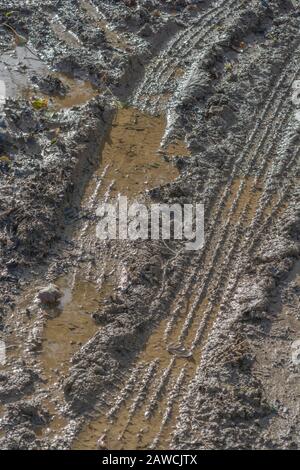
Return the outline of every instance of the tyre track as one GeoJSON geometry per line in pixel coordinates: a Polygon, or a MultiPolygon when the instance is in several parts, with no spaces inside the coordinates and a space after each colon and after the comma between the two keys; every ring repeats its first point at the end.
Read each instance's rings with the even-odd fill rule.
{"type": "MultiPolygon", "coordinates": [[[[175,39],[173,39],[163,52],[146,71],[144,80],[137,90],[133,99],[133,104],[147,110],[151,99],[151,89],[154,88],[156,95],[158,90],[162,90],[164,86],[176,73],[176,69],[180,63],[205,37],[211,33],[216,24],[205,24],[200,32],[198,23],[179,33],[175,39]],[[176,49],[176,56],[173,62],[172,51],[176,49]],[[164,75],[171,67],[171,72],[165,76],[164,75]],[[146,94],[146,97],[143,105],[143,98],[146,94]],[[160,70],[156,76],[155,73],[158,70],[160,70]],[[159,66],[165,64],[161,67],[159,66]]],[[[199,21],[207,20],[207,23],[216,20],[220,21],[226,18],[231,8],[239,3],[235,0],[227,1],[222,2],[211,10],[200,16],[199,21]],[[220,11],[223,13],[218,17],[220,11]],[[226,7],[226,11],[224,13],[224,7],[226,7]]],[[[157,111],[157,105],[160,99],[160,97],[151,108],[157,111]]]]}
{"type": "MultiPolygon", "coordinates": [[[[216,290],[214,295],[210,296],[210,300],[209,305],[204,312],[202,317],[194,339],[191,345],[191,350],[196,352],[200,357],[203,346],[203,341],[208,338],[208,337],[217,315],[224,309],[228,301],[232,298],[239,279],[243,275],[243,270],[239,268],[241,264],[245,265],[245,258],[238,264],[238,268],[233,278],[229,277],[227,281],[228,273],[233,262],[234,248],[237,242],[237,236],[232,242],[232,247],[223,263],[224,268],[219,278],[219,286],[224,285],[224,289],[216,290]],[[221,303],[221,298],[224,292],[226,299],[221,303]],[[234,283],[233,287],[229,290],[228,288],[233,281],[234,283]]],[[[271,220],[280,208],[284,199],[284,194],[270,215],[268,222],[271,220]]],[[[239,225],[246,221],[246,219],[248,208],[252,205],[250,200],[248,204],[244,209],[243,213],[239,221],[239,225]]],[[[246,259],[249,258],[253,247],[251,245],[247,252],[246,259]]],[[[288,184],[285,192],[285,196],[288,195],[291,184],[288,184]]],[[[154,440],[154,444],[157,445],[161,430],[158,435],[154,440]]],[[[290,167],[294,162],[294,160],[298,157],[298,153],[290,162],[290,167]]],[[[267,224],[264,223],[261,232],[264,233],[267,224]]],[[[237,255],[234,259],[239,259],[237,255]]],[[[165,436],[169,435],[166,431],[165,436]]],[[[246,241],[243,245],[247,245],[246,241]]],[[[242,254],[242,249],[239,250],[242,254]]],[[[172,431],[169,428],[169,433],[172,431]]],[[[263,215],[264,211],[260,214],[263,215]]],[[[195,375],[197,372],[195,369],[195,375]]],[[[170,393],[171,396],[172,391],[170,393]]]]}
{"type": "MultiPolygon", "coordinates": [[[[229,226],[232,215],[242,195],[245,183],[245,181],[238,182],[239,186],[237,192],[234,183],[237,173],[240,169],[240,165],[253,143],[253,141],[259,128],[260,123],[265,120],[268,109],[277,92],[277,88],[281,86],[289,72],[286,70],[280,78],[261,116],[258,120],[256,128],[250,137],[249,142],[241,156],[234,165],[230,178],[224,191],[219,205],[217,208],[217,214],[213,213],[213,220],[208,235],[209,236],[214,233],[214,231],[220,221],[222,212],[230,191],[230,188],[234,187],[233,195],[237,197],[232,197],[228,200],[231,207],[227,220],[225,229],[229,226]]],[[[212,244],[212,248],[214,251],[217,235],[213,235],[212,241],[210,238],[206,241],[206,251],[208,249],[208,256],[202,253],[199,258],[198,265],[202,264],[206,265],[209,258],[214,257],[210,265],[211,265],[210,270],[214,263],[215,259],[217,255],[216,251],[220,249],[220,245],[216,248],[215,255],[209,249],[208,244],[212,244]]],[[[269,132],[269,128],[266,128],[259,143],[256,155],[257,157],[259,151],[263,144],[269,132]]],[[[173,318],[172,318],[168,327],[167,328],[167,333],[169,334],[172,328],[173,318]]],[[[281,103],[280,100],[278,106],[275,112],[276,113],[280,107],[281,103]]],[[[191,310],[194,311],[196,306],[195,303],[191,310]]],[[[194,282],[194,278],[192,276],[190,283],[194,282]]],[[[277,117],[276,122],[280,122],[280,118],[277,117]]],[[[205,278],[202,283],[205,284],[207,280],[205,278]]],[[[174,312],[176,317],[178,310],[174,312]]],[[[189,322],[190,318],[188,317],[186,321],[189,322]]],[[[255,159],[252,162],[253,165],[255,163],[255,159]]],[[[271,122],[271,126],[273,126],[273,122],[271,122]]],[[[185,296],[184,292],[181,296],[185,296]]]]}
{"type": "MultiPolygon", "coordinates": [[[[222,241],[227,240],[229,250],[226,258],[217,263],[217,267],[222,267],[218,284],[222,286],[228,267],[227,262],[233,263],[233,254],[237,250],[236,243],[239,231],[231,229],[228,233],[234,214],[238,213],[237,219],[239,229],[247,222],[247,210],[251,207],[254,198],[255,214],[258,209],[260,200],[264,197],[263,192],[257,201],[254,191],[260,181],[261,177],[265,177],[269,166],[268,155],[278,139],[280,130],[285,123],[280,119],[286,111],[285,107],[273,122],[273,116],[277,114],[286,98],[287,91],[277,97],[281,87],[289,72],[289,67],[279,76],[277,83],[268,100],[266,105],[251,134],[246,148],[234,165],[234,170],[223,194],[221,202],[216,210],[210,233],[219,220],[222,214],[226,210],[225,203],[229,198],[229,191],[234,184],[235,176],[243,165],[247,165],[246,169],[248,173],[255,163],[257,158],[261,160],[260,175],[252,181],[248,189],[244,179],[234,191],[235,196],[225,224],[222,230],[218,235],[220,241],[208,271],[205,276],[202,288],[192,306],[179,336],[180,341],[185,338],[190,327],[194,315],[199,307],[199,302],[204,298],[203,294],[213,274],[212,267],[216,273],[215,263],[222,241]],[[276,133],[276,139],[260,157],[260,153],[273,138],[274,133],[276,133]],[[238,203],[245,192],[251,193],[239,208],[238,203]],[[248,151],[255,141],[256,143],[254,152],[244,161],[248,151]],[[235,239],[230,242],[229,234],[236,231],[235,239]],[[260,130],[260,125],[263,121],[267,121],[267,126],[260,130]]],[[[166,409],[164,416],[169,416],[164,421],[164,426],[158,428],[158,435],[152,437],[152,442],[157,444],[166,424],[171,419],[170,402],[173,388],[167,397],[162,391],[166,386],[169,379],[174,383],[179,382],[180,371],[176,378],[170,373],[178,360],[173,357],[164,368],[158,370],[161,379],[157,380],[152,388],[153,391],[148,402],[144,409],[139,411],[138,418],[142,416],[143,412],[151,427],[151,419],[158,405],[160,409],[166,409]],[[159,396],[163,396],[163,400],[159,404],[159,396]]],[[[207,327],[209,322],[211,327],[214,317],[219,309],[218,300],[227,289],[227,283],[211,297],[201,316],[201,322],[197,330],[196,335],[191,346],[194,351],[199,348],[199,355],[201,347],[199,343],[205,332],[208,334],[207,327]]],[[[159,329],[165,339],[170,337],[172,328],[170,323],[159,329]]],[[[196,370],[196,365],[192,365],[189,372],[185,371],[185,381],[187,382],[193,378],[196,370]]],[[[131,414],[127,421],[123,437],[130,426],[134,413],[131,414]]],[[[213,245],[214,237],[209,240],[213,245]]],[[[188,289],[184,288],[184,296],[188,289]]],[[[200,261],[203,257],[203,252],[200,256],[200,261]]],[[[190,279],[194,280],[194,273],[190,279]]],[[[167,357],[164,357],[164,365],[167,357]]],[[[139,433],[139,442],[141,438],[139,433]]]]}
{"type": "MultiPolygon", "coordinates": [[[[238,264],[235,275],[226,282],[228,271],[233,260],[232,256],[238,236],[232,242],[232,247],[223,263],[224,268],[219,280],[219,286],[224,283],[225,288],[220,290],[215,289],[215,294],[211,296],[208,308],[205,311],[200,323],[194,340],[191,346],[191,350],[196,351],[200,356],[202,347],[201,340],[205,340],[209,335],[209,333],[219,312],[225,308],[234,294],[235,289],[238,283],[239,278],[243,275],[244,270],[240,267],[245,265],[246,259],[250,259],[254,244],[253,242],[246,251],[247,239],[244,241],[243,246],[238,251],[243,254],[243,247],[247,254],[244,258],[235,257],[242,260],[238,264]],[[221,305],[222,291],[226,295],[221,305]],[[228,288],[233,281],[233,285],[231,289],[228,288]]],[[[263,225],[260,232],[264,234],[267,226],[281,207],[283,202],[287,196],[293,183],[289,181],[278,202],[263,225]]],[[[239,225],[242,225],[242,222],[246,222],[246,218],[248,210],[251,206],[251,199],[243,211],[241,218],[239,220],[239,225]]],[[[260,219],[266,214],[263,209],[258,217],[259,207],[255,203],[256,209],[255,221],[252,222],[250,228],[260,219]]],[[[298,159],[300,152],[297,152],[289,162],[288,167],[292,167],[293,163],[298,159]]],[[[261,165],[260,174],[256,177],[256,181],[261,177],[261,173],[266,172],[263,167],[268,166],[263,160],[261,165]]],[[[274,141],[266,152],[266,156],[273,150],[275,143],[274,141]]],[[[157,445],[161,430],[153,441],[154,445],[157,445]]],[[[269,198],[265,198],[264,203],[264,209],[270,201],[271,193],[269,198]]],[[[286,113],[287,119],[291,115],[286,113]]],[[[261,201],[264,199],[262,194],[260,200],[261,201]]],[[[253,239],[257,242],[259,237],[253,239]]],[[[289,111],[292,110],[290,105],[289,111]]],[[[170,435],[171,429],[168,430],[170,435]]],[[[283,111],[280,116],[285,113],[283,111]]],[[[268,178],[272,178],[271,174],[268,178]]],[[[275,136],[278,136],[277,131],[275,136]]],[[[284,121],[281,127],[283,127],[284,121]]]]}

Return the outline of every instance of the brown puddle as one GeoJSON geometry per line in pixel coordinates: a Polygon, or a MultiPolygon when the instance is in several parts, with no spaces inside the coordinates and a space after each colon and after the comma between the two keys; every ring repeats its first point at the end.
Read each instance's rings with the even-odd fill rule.
{"type": "MultiPolygon", "coordinates": [[[[71,365],[70,360],[80,347],[93,337],[100,327],[92,319],[91,314],[98,308],[100,303],[112,290],[109,277],[100,288],[95,284],[76,278],[76,286],[72,289],[73,279],[67,276],[63,276],[54,282],[63,294],[58,305],[54,307],[46,307],[37,302],[36,295],[39,290],[37,285],[25,295],[23,301],[18,306],[18,313],[29,307],[33,315],[32,319],[27,319],[31,324],[31,332],[33,327],[38,328],[41,339],[41,345],[33,349],[30,346],[31,358],[38,357],[42,369],[42,373],[45,384],[40,387],[42,407],[50,413],[50,422],[44,425],[37,425],[34,430],[36,435],[41,438],[52,438],[57,434],[69,423],[57,404],[63,403],[63,393],[60,387],[61,380],[67,376],[71,365]],[[42,319],[42,323],[36,324],[38,318],[42,319]]],[[[25,353],[21,348],[27,348],[27,335],[19,336],[13,335],[13,342],[14,346],[8,357],[11,364],[25,353]]],[[[30,363],[30,355],[27,362],[30,363]]]]}
{"type": "MultiPolygon", "coordinates": [[[[118,110],[102,151],[100,164],[86,188],[82,201],[82,207],[96,212],[98,205],[108,197],[114,199],[120,194],[134,200],[137,196],[154,187],[174,181],[179,174],[178,170],[171,164],[168,157],[164,158],[158,151],[165,128],[165,119],[161,117],[153,117],[145,114],[134,108],[124,108],[118,110]]],[[[103,290],[98,292],[96,286],[85,280],[86,276],[85,267],[79,269],[73,276],[73,281],[65,279],[62,287],[72,289],[72,303],[66,305],[66,309],[80,311],[81,307],[78,302],[82,301],[83,287],[86,291],[86,306],[89,298],[92,303],[92,309],[88,307],[89,311],[96,309],[105,294],[108,298],[114,289],[116,280],[116,269],[114,276],[109,277],[103,290]],[[87,291],[90,285],[91,292],[87,291]],[[94,296],[95,302],[91,301],[94,296]]],[[[85,238],[91,236],[94,240],[95,221],[91,220],[82,228],[78,227],[77,239],[83,243],[85,238]]],[[[58,328],[59,317],[57,320],[51,320],[54,331],[58,328]]],[[[178,143],[178,153],[184,150],[183,144],[178,143]]],[[[70,236],[74,238],[74,229],[71,228],[70,236]]],[[[173,145],[172,151],[176,152],[177,146],[173,145]]]]}
{"type": "Polygon", "coordinates": [[[62,392],[59,385],[60,378],[64,378],[68,375],[71,365],[70,360],[73,356],[80,348],[84,344],[95,335],[99,328],[91,317],[91,315],[99,306],[99,302],[100,298],[105,296],[105,288],[99,289],[93,283],[76,279],[76,287],[72,289],[72,279],[66,276],[57,279],[55,283],[60,289],[63,294],[59,306],[54,309],[48,309],[49,314],[48,319],[43,331],[42,342],[42,349],[39,356],[44,376],[47,381],[47,387],[52,387],[51,396],[43,400],[43,407],[51,414],[51,421],[45,426],[36,427],[35,431],[36,435],[42,438],[50,438],[56,435],[68,424],[68,420],[63,415],[55,403],[63,401],[62,392]]]}
{"type": "Polygon", "coordinates": [[[0,78],[5,84],[5,98],[23,98],[31,101],[37,98],[43,98],[47,100],[49,107],[58,110],[69,108],[82,105],[86,103],[99,94],[100,90],[95,88],[89,81],[71,77],[66,74],[58,72],[51,72],[47,66],[35,55],[31,51],[25,47],[18,46],[13,50],[2,54],[0,64],[0,78]],[[66,96],[50,96],[35,89],[29,78],[30,76],[45,77],[49,75],[60,79],[67,89],[66,96]]]}
{"type": "MultiPolygon", "coordinates": [[[[120,194],[134,199],[138,194],[157,186],[174,181],[179,174],[178,170],[162,154],[158,152],[166,123],[164,117],[155,117],[145,114],[134,108],[119,108],[113,122],[111,131],[105,143],[102,155],[102,162],[97,173],[98,179],[102,178],[102,183],[97,198],[101,200],[110,188],[110,194],[113,198],[120,194]],[[104,177],[101,176],[105,167],[107,170],[104,177]]],[[[188,154],[186,147],[181,142],[163,153],[168,154],[188,154]]],[[[91,184],[87,189],[87,196],[93,194],[95,185],[91,184]]]]}
{"type": "Polygon", "coordinates": [[[89,81],[73,78],[70,77],[65,74],[56,72],[53,75],[61,80],[63,84],[67,87],[67,92],[65,96],[55,96],[49,98],[49,102],[50,106],[57,110],[65,109],[70,108],[76,106],[80,106],[86,103],[99,94],[100,90],[96,89],[89,81]]]}
{"type": "MultiPolygon", "coordinates": [[[[157,153],[164,132],[165,118],[148,116],[133,108],[118,110],[102,152],[102,162],[87,187],[83,199],[82,205],[92,209],[94,204],[95,211],[100,202],[104,200],[110,188],[110,196],[114,197],[121,193],[132,199],[147,189],[173,181],[179,174],[177,169],[161,155],[157,153]]],[[[45,330],[45,335],[42,356],[46,369],[55,368],[57,364],[62,364],[73,354],[76,349],[96,332],[97,328],[89,315],[99,307],[100,302],[111,294],[115,286],[111,280],[107,281],[101,289],[86,278],[85,267],[79,269],[72,277],[63,277],[55,282],[64,293],[60,310],[55,311],[56,317],[48,320],[45,330]]],[[[91,221],[85,230],[77,235],[78,239],[92,231],[95,222],[91,221]]]]}
{"type": "Polygon", "coordinates": [[[57,369],[61,372],[67,372],[70,366],[69,361],[73,354],[95,334],[98,329],[90,314],[97,309],[98,305],[99,292],[96,287],[90,282],[86,282],[78,280],[76,284],[76,289],[72,291],[68,277],[56,280],[56,285],[60,288],[63,294],[59,307],[53,311],[54,318],[49,318],[46,326],[44,330],[43,343],[41,357],[44,373],[47,375],[57,369]]]}
{"type": "MultiPolygon", "coordinates": [[[[73,445],[73,449],[97,449],[99,437],[103,440],[109,450],[148,449],[152,447],[158,449],[165,449],[169,447],[176,420],[180,397],[186,389],[186,385],[194,376],[199,363],[202,345],[198,345],[191,353],[191,339],[181,342],[186,347],[185,352],[191,356],[186,358],[179,350],[178,341],[185,319],[185,313],[195,300],[193,295],[183,307],[172,330],[166,335],[169,318],[162,321],[151,335],[144,349],[136,362],[137,366],[146,371],[153,364],[157,364],[147,381],[138,382],[137,389],[132,390],[119,408],[116,413],[108,413],[88,423],[79,434],[73,445]],[[139,386],[146,383],[145,388],[139,386]],[[169,393],[164,393],[166,387],[169,393]]],[[[207,298],[202,303],[198,308],[198,323],[207,307],[207,298]]]]}

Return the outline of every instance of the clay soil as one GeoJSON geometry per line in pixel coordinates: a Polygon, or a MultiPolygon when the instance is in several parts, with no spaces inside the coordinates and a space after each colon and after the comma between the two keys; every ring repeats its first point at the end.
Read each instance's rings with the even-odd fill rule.
{"type": "Polygon", "coordinates": [[[300,138],[299,97],[295,95],[295,84],[300,78],[300,8],[289,0],[113,0],[0,0],[0,93],[0,149],[0,449],[300,449],[300,237],[299,148],[300,138]],[[101,240],[96,237],[97,208],[101,202],[114,202],[122,194],[132,202],[178,204],[204,203],[205,211],[205,245],[199,251],[186,251],[181,240],[101,240]],[[55,283],[62,296],[55,305],[45,305],[37,299],[39,292],[55,283]]]}

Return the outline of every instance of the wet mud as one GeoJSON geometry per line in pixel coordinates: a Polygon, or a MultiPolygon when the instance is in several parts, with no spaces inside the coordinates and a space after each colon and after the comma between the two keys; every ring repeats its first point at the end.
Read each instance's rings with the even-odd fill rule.
{"type": "Polygon", "coordinates": [[[299,122],[293,97],[294,82],[300,79],[299,11],[290,0],[190,2],[139,1],[110,3],[103,0],[48,2],[43,9],[37,0],[35,7],[23,2],[0,6],[0,92],[0,149],[0,338],[6,354],[0,365],[0,447],[11,449],[299,449],[299,363],[296,349],[300,337],[299,300],[299,122]],[[96,237],[98,204],[117,201],[120,196],[127,196],[130,202],[157,203],[205,203],[205,245],[201,250],[187,253],[180,241],[100,240],[96,237]],[[39,297],[47,288],[60,298],[45,305],[39,297]]]}

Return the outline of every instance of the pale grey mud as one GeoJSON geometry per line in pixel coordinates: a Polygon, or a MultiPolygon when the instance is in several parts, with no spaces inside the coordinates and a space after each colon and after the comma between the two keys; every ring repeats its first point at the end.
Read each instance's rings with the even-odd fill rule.
{"type": "Polygon", "coordinates": [[[177,0],[128,0],[0,1],[0,439],[0,449],[300,449],[300,309],[300,198],[299,185],[300,153],[300,3],[288,0],[177,0]],[[205,244],[200,250],[186,251],[181,240],[101,240],[96,235],[98,204],[114,202],[123,195],[132,203],[205,204],[205,244]]]}

